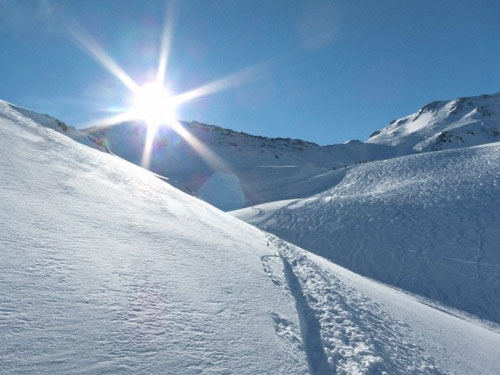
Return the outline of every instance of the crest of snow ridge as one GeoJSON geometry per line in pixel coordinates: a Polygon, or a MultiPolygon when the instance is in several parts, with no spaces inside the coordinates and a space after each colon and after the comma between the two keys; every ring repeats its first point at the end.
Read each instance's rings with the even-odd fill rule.
{"type": "Polygon", "coordinates": [[[393,121],[383,129],[375,132],[369,138],[368,143],[386,144],[398,147],[404,153],[434,151],[471,146],[498,141],[500,140],[500,94],[484,95],[473,97],[465,97],[449,101],[435,101],[423,107],[417,112],[408,116],[393,121]]]}

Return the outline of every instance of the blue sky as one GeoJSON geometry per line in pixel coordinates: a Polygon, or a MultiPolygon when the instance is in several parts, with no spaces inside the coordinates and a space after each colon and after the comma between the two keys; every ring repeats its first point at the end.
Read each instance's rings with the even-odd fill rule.
{"type": "MultiPolygon", "coordinates": [[[[391,0],[370,1],[218,0],[185,0],[177,2],[172,43],[166,79],[171,93],[180,93],[249,67],[259,67],[245,84],[185,103],[177,111],[181,119],[204,122],[260,135],[301,138],[323,144],[336,143],[355,138],[365,140],[371,132],[431,101],[500,91],[500,1],[413,1],[391,0]]],[[[146,82],[156,70],[166,5],[165,1],[101,0],[29,1],[0,0],[0,98],[59,118],[73,125],[87,124],[126,104],[130,92],[82,49],[68,30],[68,25],[77,23],[97,40],[114,60],[138,83],[146,82]]]]}

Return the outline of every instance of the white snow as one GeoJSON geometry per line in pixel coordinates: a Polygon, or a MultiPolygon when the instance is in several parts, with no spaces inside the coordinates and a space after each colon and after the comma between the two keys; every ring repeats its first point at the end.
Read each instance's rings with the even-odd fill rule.
{"type": "Polygon", "coordinates": [[[311,197],[287,202],[282,206],[270,204],[236,211],[234,215],[354,271],[495,321],[500,323],[500,215],[500,142],[482,146],[414,155],[366,164],[349,169],[344,179],[332,189],[311,197]]]}
{"type": "Polygon", "coordinates": [[[30,120],[38,124],[56,131],[67,136],[76,141],[85,145],[102,151],[106,151],[104,147],[98,144],[81,131],[53,117],[46,114],[41,114],[12,104],[4,101],[0,100],[0,110],[1,116],[12,121],[23,122],[30,120]]]}
{"type": "MultiPolygon", "coordinates": [[[[232,210],[266,202],[294,198],[305,197],[325,190],[339,180],[337,173],[330,173],[356,163],[383,159],[395,156],[395,149],[391,146],[368,144],[358,141],[338,145],[322,146],[301,140],[280,138],[268,138],[251,135],[200,123],[182,123],[185,128],[221,160],[225,167],[211,165],[202,158],[198,152],[169,128],[160,128],[155,140],[149,169],[156,173],[177,181],[178,186],[184,186],[195,195],[223,210],[232,210]]],[[[145,125],[140,123],[123,123],[112,126],[94,127],[83,131],[102,145],[103,141],[114,154],[141,166],[146,130],[145,125]]]]}
{"type": "Polygon", "coordinates": [[[281,240],[274,240],[279,245],[282,256],[300,284],[304,295],[320,326],[326,355],[330,358],[336,370],[328,373],[350,374],[497,374],[500,364],[498,357],[500,332],[498,326],[486,325],[473,319],[465,319],[461,313],[426,301],[353,273],[322,258],[285,243],[281,240]]]}
{"type": "MultiPolygon", "coordinates": [[[[364,143],[358,140],[350,140],[343,144],[323,146],[301,140],[284,138],[269,138],[251,135],[197,122],[183,123],[184,127],[219,158],[223,165],[209,165],[198,152],[168,127],[160,128],[155,140],[149,169],[156,173],[169,179],[170,183],[226,211],[275,201],[302,198],[327,190],[338,182],[340,174],[330,172],[339,171],[357,164],[386,159],[415,153],[466,147],[500,141],[500,93],[430,103],[415,113],[394,121],[371,137],[364,143]]],[[[105,146],[107,150],[133,163],[141,165],[146,134],[146,125],[131,122],[91,128],[82,131],[101,148],[105,146]]]]}
{"type": "Polygon", "coordinates": [[[149,172],[115,157],[81,145],[53,130],[42,127],[10,106],[1,106],[0,112],[0,366],[2,374],[103,374],[334,374],[495,374],[500,365],[500,328],[469,319],[357,275],[248,225],[172,187],[149,172]]]}
{"type": "Polygon", "coordinates": [[[398,149],[400,155],[416,152],[432,151],[465,147],[500,141],[500,93],[492,95],[484,95],[473,97],[467,97],[446,101],[433,102],[421,108],[418,112],[394,121],[368,139],[367,143],[394,146],[398,149]]]}
{"type": "Polygon", "coordinates": [[[302,347],[293,297],[271,284],[262,269],[261,257],[270,253],[265,236],[257,230],[174,188],[142,169],[113,156],[93,150],[21,116],[12,116],[5,107],[0,118],[0,371],[4,374],[34,373],[39,374],[85,373],[176,374],[305,374],[308,367],[302,347]],[[274,316],[289,322],[287,334],[277,335],[274,316]]]}

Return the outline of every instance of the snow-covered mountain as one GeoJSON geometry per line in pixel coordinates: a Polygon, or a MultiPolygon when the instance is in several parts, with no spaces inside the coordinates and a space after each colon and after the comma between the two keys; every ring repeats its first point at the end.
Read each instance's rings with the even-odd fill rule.
{"type": "MultiPolygon", "coordinates": [[[[416,113],[394,121],[386,127],[374,133],[366,143],[354,140],[343,144],[323,146],[297,139],[271,138],[256,136],[195,122],[182,124],[186,129],[221,160],[223,165],[212,166],[192,147],[169,128],[160,129],[155,141],[149,169],[170,179],[172,183],[224,210],[228,210],[285,199],[301,198],[324,191],[339,181],[339,169],[361,163],[415,153],[479,145],[500,140],[500,94],[496,94],[430,103],[416,113]]],[[[141,165],[146,134],[146,127],[138,123],[123,123],[115,125],[86,129],[85,133],[100,146],[105,145],[112,152],[136,164],[141,165]]]]}
{"type": "MultiPolygon", "coordinates": [[[[86,373],[157,374],[161,373],[192,374],[495,374],[500,366],[500,326],[484,324],[461,314],[357,275],[248,225],[164,183],[149,172],[112,155],[96,151],[36,123],[36,117],[26,115],[9,106],[1,106],[0,114],[0,363],[3,374],[35,373],[40,374],[86,373]]],[[[484,245],[488,240],[491,227],[483,231],[484,245]]]]}
{"type": "MultiPolygon", "coordinates": [[[[149,168],[156,173],[174,180],[183,185],[197,196],[224,210],[229,210],[271,201],[308,196],[325,190],[338,180],[338,174],[334,170],[342,169],[347,165],[388,158],[396,155],[393,147],[389,146],[364,143],[360,141],[351,141],[345,144],[324,146],[296,139],[270,138],[255,136],[214,126],[193,122],[183,124],[190,134],[209,149],[222,163],[212,165],[196,150],[169,128],[160,128],[156,137],[149,168]]],[[[141,165],[147,129],[143,123],[130,122],[107,127],[88,128],[84,132],[101,145],[106,145],[110,151],[133,163],[141,165]]]]}
{"type": "Polygon", "coordinates": [[[446,101],[437,101],[424,106],[418,112],[394,121],[380,131],[374,132],[367,142],[371,144],[390,145],[398,148],[400,154],[441,150],[465,147],[500,141],[500,93],[493,95],[484,95],[473,97],[467,97],[446,101]]]}
{"type": "Polygon", "coordinates": [[[349,169],[340,183],[325,192],[303,199],[271,203],[237,211],[235,215],[257,226],[359,273],[415,293],[434,299],[500,323],[500,142],[481,146],[413,155],[360,165],[349,169]]]}

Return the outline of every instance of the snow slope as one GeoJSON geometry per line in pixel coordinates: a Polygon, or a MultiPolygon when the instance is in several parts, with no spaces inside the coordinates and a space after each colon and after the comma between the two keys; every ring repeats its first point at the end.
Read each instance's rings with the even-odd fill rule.
{"type": "Polygon", "coordinates": [[[106,151],[105,147],[98,144],[85,133],[53,117],[46,114],[42,114],[16,106],[10,103],[0,100],[0,114],[3,118],[15,121],[25,121],[26,119],[34,121],[36,123],[54,130],[67,136],[72,139],[89,147],[97,149],[102,151],[106,151]]]}
{"type": "Polygon", "coordinates": [[[222,214],[218,210],[171,187],[148,172],[110,155],[92,150],[48,129],[40,127],[28,118],[1,114],[0,125],[0,362],[3,374],[26,373],[66,374],[76,372],[88,374],[117,373],[143,374],[162,373],[182,374],[211,373],[257,374],[261,373],[302,374],[307,372],[307,363],[298,343],[290,342],[276,334],[274,316],[282,317],[294,327],[298,324],[292,297],[273,287],[263,272],[260,257],[269,254],[266,239],[259,231],[222,214]]]}
{"type": "Polygon", "coordinates": [[[281,202],[235,211],[234,215],[356,272],[500,323],[500,142],[482,146],[407,156],[358,166],[348,170],[344,179],[336,186],[320,194],[303,199],[281,202]]]}
{"type": "MultiPolygon", "coordinates": [[[[219,208],[229,210],[271,201],[308,196],[325,190],[338,180],[338,174],[330,172],[352,164],[395,156],[394,147],[353,141],[340,145],[320,146],[316,144],[296,139],[274,138],[274,139],[251,135],[200,123],[182,123],[188,131],[215,154],[223,163],[223,167],[211,165],[202,158],[199,153],[169,128],[160,128],[156,137],[149,169],[160,175],[170,178],[185,186],[196,195],[219,208]]],[[[137,122],[129,122],[106,127],[99,127],[83,130],[100,144],[105,144],[114,154],[141,166],[146,130],[145,125],[137,122]]]]}
{"type": "Polygon", "coordinates": [[[397,147],[401,155],[416,152],[432,151],[465,147],[500,141],[500,93],[492,95],[484,95],[473,97],[467,97],[446,101],[436,101],[421,108],[418,112],[394,121],[380,131],[375,132],[367,142],[371,144],[390,145],[397,147]]]}
{"type": "Polygon", "coordinates": [[[359,276],[264,233],[164,183],[148,172],[116,157],[87,148],[50,129],[39,126],[29,117],[13,114],[5,107],[0,110],[0,361],[3,374],[35,373],[40,374],[116,374],[380,374],[493,374],[500,366],[500,332],[498,326],[488,326],[429,305],[410,296],[359,276]]]}

